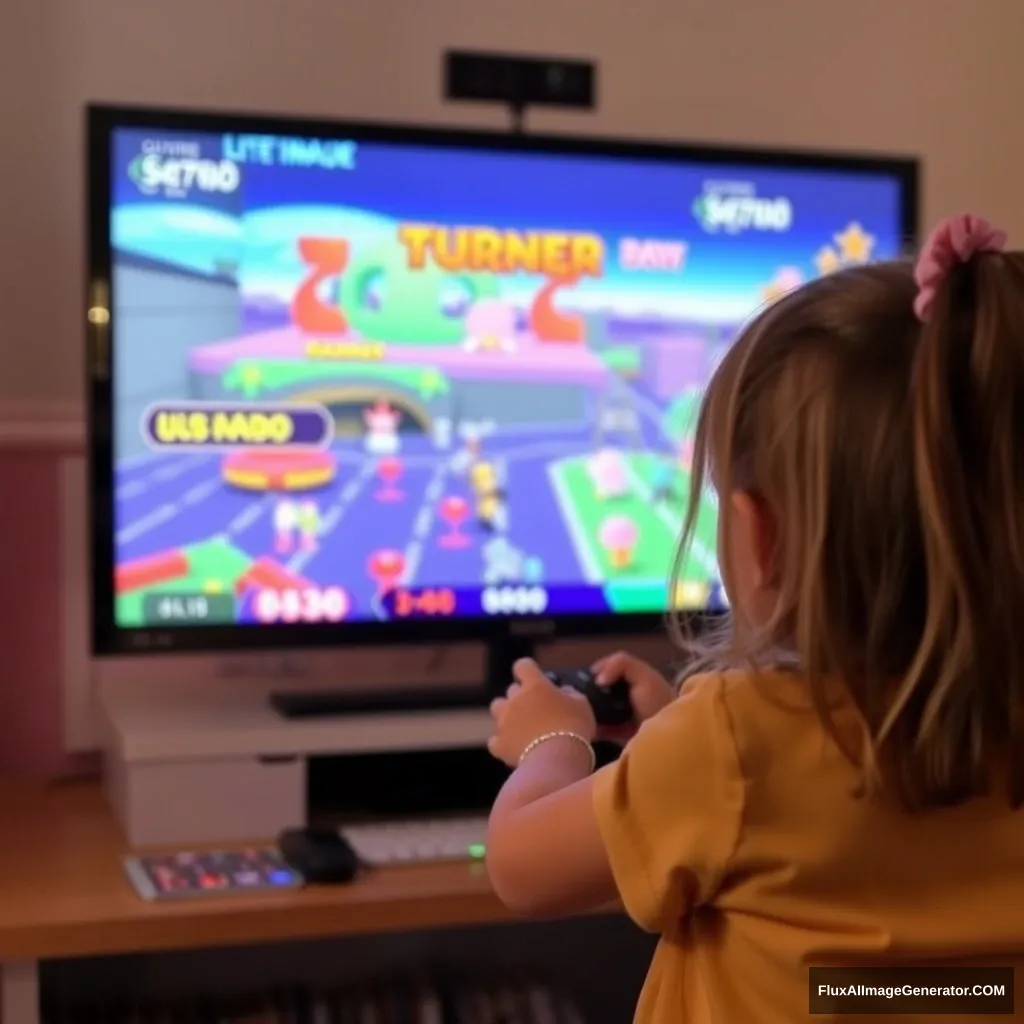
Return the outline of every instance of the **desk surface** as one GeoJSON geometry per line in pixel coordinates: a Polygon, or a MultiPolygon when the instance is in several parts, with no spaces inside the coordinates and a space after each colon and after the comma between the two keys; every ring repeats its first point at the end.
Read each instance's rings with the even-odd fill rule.
{"type": "Polygon", "coordinates": [[[122,860],[127,847],[96,783],[50,784],[3,782],[0,791],[0,960],[29,960],[219,946],[363,933],[399,931],[508,920],[509,916],[492,893],[481,864],[452,864],[390,868],[372,872],[351,885],[254,896],[224,896],[155,904],[139,900],[123,873],[122,860]]]}

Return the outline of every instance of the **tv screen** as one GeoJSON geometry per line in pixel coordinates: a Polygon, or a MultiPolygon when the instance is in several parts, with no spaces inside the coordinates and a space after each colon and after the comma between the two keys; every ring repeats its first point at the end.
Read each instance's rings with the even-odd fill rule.
{"type": "Polygon", "coordinates": [[[660,616],[670,607],[712,609],[725,603],[716,557],[716,497],[703,494],[695,542],[677,586],[668,581],[687,499],[694,409],[717,360],[753,311],[817,274],[901,253],[913,229],[913,166],[907,163],[724,152],[394,129],[326,126],[106,111],[93,116],[92,279],[109,281],[109,376],[95,392],[97,626],[111,647],[133,634],[214,631],[222,638],[318,627],[340,637],[347,627],[445,624],[472,633],[491,621],[537,617],[605,629],[610,616],[660,616]]]}

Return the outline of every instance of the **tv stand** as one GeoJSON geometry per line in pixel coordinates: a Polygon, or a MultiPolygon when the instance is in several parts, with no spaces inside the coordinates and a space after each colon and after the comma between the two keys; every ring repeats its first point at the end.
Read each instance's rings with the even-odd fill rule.
{"type": "Polygon", "coordinates": [[[308,824],[309,762],[322,758],[460,751],[483,751],[494,726],[486,705],[509,686],[513,661],[533,653],[533,638],[502,638],[488,648],[487,664],[478,683],[429,688],[426,680],[399,693],[354,684],[348,692],[286,692],[284,681],[195,676],[140,679],[132,675],[101,678],[97,692],[105,760],[105,786],[111,803],[132,847],[238,843],[308,824]]]}
{"type": "Polygon", "coordinates": [[[290,720],[325,718],[345,715],[378,714],[454,710],[485,707],[494,697],[502,694],[511,681],[512,666],[520,658],[533,657],[535,648],[532,638],[505,637],[488,645],[486,676],[479,687],[453,686],[414,687],[404,690],[388,690],[384,692],[321,689],[302,691],[272,691],[269,696],[271,708],[283,718],[290,720]]]}
{"type": "Polygon", "coordinates": [[[270,692],[284,689],[280,682],[197,676],[178,678],[108,678],[99,680],[97,695],[104,755],[104,788],[132,847],[215,845],[245,842],[309,823],[308,770],[311,761],[326,757],[483,749],[492,730],[483,686],[470,688],[476,706],[434,705],[428,710],[411,710],[407,703],[386,713],[287,718],[275,711],[270,692]]]}

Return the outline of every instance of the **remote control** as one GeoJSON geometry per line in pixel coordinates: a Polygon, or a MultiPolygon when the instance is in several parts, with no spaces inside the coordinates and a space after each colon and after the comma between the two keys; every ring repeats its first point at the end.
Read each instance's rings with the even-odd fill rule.
{"type": "Polygon", "coordinates": [[[566,670],[551,670],[544,672],[548,679],[557,686],[568,686],[577,690],[587,699],[591,706],[598,724],[605,726],[623,726],[633,721],[633,712],[629,696],[628,685],[623,681],[617,682],[606,688],[599,687],[592,672],[588,669],[568,669],[566,670]]]}

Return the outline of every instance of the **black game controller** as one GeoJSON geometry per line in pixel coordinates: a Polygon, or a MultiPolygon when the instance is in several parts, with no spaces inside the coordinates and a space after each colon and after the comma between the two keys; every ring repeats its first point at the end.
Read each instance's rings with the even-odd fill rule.
{"type": "Polygon", "coordinates": [[[568,686],[580,692],[591,705],[597,724],[604,726],[614,727],[626,725],[633,721],[633,709],[630,701],[628,685],[623,681],[617,682],[606,688],[598,686],[593,673],[588,669],[545,670],[546,677],[557,686],[568,686]]]}

